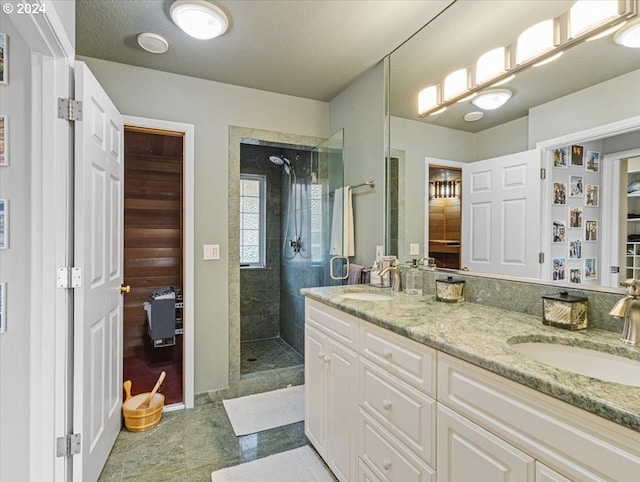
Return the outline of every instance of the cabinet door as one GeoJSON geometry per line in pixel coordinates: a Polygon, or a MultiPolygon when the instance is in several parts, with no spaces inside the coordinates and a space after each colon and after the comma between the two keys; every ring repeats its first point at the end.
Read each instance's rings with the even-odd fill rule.
{"type": "Polygon", "coordinates": [[[326,415],[325,411],[326,399],[326,371],[325,367],[326,347],[326,336],[307,323],[305,327],[305,433],[322,458],[326,457],[326,415]]]}
{"type": "Polygon", "coordinates": [[[357,435],[357,355],[328,336],[326,344],[326,352],[325,361],[327,368],[327,463],[339,480],[343,481],[355,481],[357,476],[357,457],[355,440],[357,435]]]}
{"type": "Polygon", "coordinates": [[[536,482],[571,482],[569,479],[561,475],[552,469],[541,463],[536,461],[535,467],[536,477],[535,475],[536,482]]]}
{"type": "Polygon", "coordinates": [[[533,482],[535,478],[535,460],[514,447],[495,436],[439,403],[437,418],[438,429],[437,442],[438,446],[437,463],[437,482],[467,482],[490,481],[519,482],[533,482]]]}

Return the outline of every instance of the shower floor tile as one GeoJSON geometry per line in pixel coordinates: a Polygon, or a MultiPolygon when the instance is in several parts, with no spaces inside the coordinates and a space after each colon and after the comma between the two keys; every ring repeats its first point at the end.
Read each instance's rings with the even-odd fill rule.
{"type": "Polygon", "coordinates": [[[297,352],[289,345],[279,338],[273,338],[269,339],[249,341],[241,342],[240,352],[241,354],[241,375],[249,374],[264,371],[303,365],[305,360],[302,355],[297,352]]]}

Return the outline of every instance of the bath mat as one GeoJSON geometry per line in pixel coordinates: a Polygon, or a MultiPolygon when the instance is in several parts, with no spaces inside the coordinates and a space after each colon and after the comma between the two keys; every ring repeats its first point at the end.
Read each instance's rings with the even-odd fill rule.
{"type": "Polygon", "coordinates": [[[212,482],[250,482],[254,481],[267,482],[332,482],[336,480],[330,471],[325,465],[314,449],[307,445],[291,450],[213,472],[211,476],[212,482]]]}
{"type": "Polygon", "coordinates": [[[301,385],[233,399],[222,400],[235,434],[239,436],[258,432],[272,428],[290,424],[304,420],[304,385],[301,385]]]}

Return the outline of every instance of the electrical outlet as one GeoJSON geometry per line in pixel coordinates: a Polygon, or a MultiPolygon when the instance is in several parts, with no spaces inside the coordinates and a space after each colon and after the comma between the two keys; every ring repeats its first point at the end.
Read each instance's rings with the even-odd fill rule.
{"type": "Polygon", "coordinates": [[[419,255],[420,251],[420,244],[418,243],[410,243],[409,251],[411,256],[415,256],[419,255]]]}

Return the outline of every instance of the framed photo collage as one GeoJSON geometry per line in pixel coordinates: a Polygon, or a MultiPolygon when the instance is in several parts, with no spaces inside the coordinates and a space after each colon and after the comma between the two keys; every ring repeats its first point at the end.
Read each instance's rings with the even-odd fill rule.
{"type": "Polygon", "coordinates": [[[573,283],[581,283],[597,280],[599,276],[598,268],[600,205],[600,168],[601,156],[599,152],[587,149],[580,145],[572,145],[551,149],[551,158],[552,171],[551,176],[552,230],[551,250],[552,258],[552,280],[573,283]]]}

